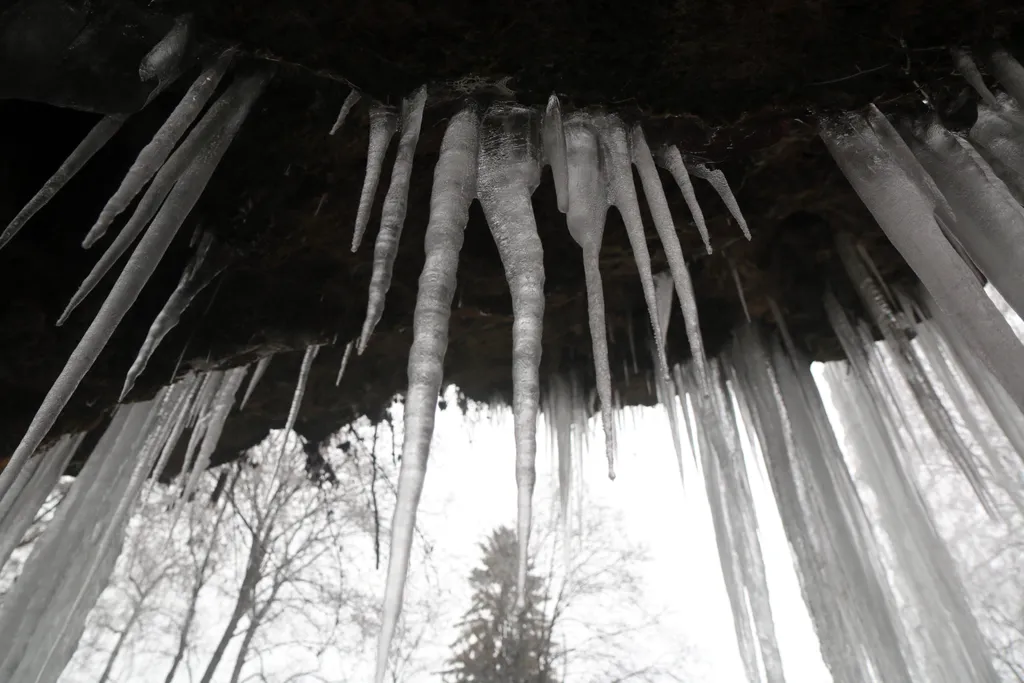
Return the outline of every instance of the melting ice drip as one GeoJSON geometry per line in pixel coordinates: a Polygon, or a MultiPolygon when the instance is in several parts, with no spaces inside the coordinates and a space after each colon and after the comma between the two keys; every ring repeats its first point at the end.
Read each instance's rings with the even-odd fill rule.
{"type": "MultiPolygon", "coordinates": [[[[830,299],[825,303],[855,372],[839,402],[863,425],[869,485],[876,488],[911,598],[936,604],[922,606],[929,665],[914,654],[880,561],[878,546],[804,361],[783,334],[783,345],[747,325],[718,359],[705,360],[693,287],[656,167],[665,167],[681,191],[709,253],[712,247],[690,176],[710,182],[748,239],[750,232],[722,172],[688,162],[674,145],[652,150],[640,125],[630,128],[612,113],[581,111],[564,116],[555,96],[542,111],[501,102],[482,112],[470,104],[449,121],[436,164],[409,358],[403,451],[375,679],[381,683],[400,610],[439,392],[458,262],[471,201],[479,200],[498,248],[513,299],[513,389],[521,585],[528,551],[538,412],[541,408],[540,358],[544,296],[543,254],[530,201],[544,165],[551,166],[558,204],[581,251],[609,471],[614,476],[615,437],[603,294],[598,262],[607,211],[613,205],[623,217],[649,311],[660,396],[672,415],[679,459],[684,442],[700,456],[743,660],[751,680],[783,681],[751,497],[738,443],[746,437],[766,462],[826,661],[838,681],[927,679],[989,681],[995,677],[951,563],[901,464],[898,407],[884,401],[892,377],[871,362],[867,338],[830,299]],[[678,294],[693,362],[669,369],[663,345],[673,294],[678,294]],[[670,267],[655,284],[633,174],[635,166],[670,267]]],[[[991,93],[967,54],[956,57],[965,76],[987,103],[967,140],[930,121],[898,132],[877,109],[823,123],[822,136],[849,181],[923,282],[928,296],[893,298],[861,253],[840,242],[844,263],[929,423],[985,504],[991,497],[979,471],[998,471],[995,461],[980,462],[960,441],[907,336],[915,320],[922,351],[963,414],[972,408],[949,378],[967,376],[1015,448],[1024,447],[1024,349],[983,292],[975,268],[996,284],[1019,313],[1024,313],[1024,295],[1018,257],[1024,225],[1024,126],[1019,108],[1024,92],[1024,69],[1004,52],[992,59],[1008,96],[991,93]]],[[[178,487],[186,500],[211,458],[247,368],[187,376],[146,403],[121,407],[29,561],[39,570],[19,582],[0,615],[0,669],[8,680],[55,680],[74,648],[87,612],[112,569],[125,519],[148,475],[161,473],[186,427],[191,434],[178,487]]],[[[269,78],[268,72],[238,78],[213,99],[233,58],[228,50],[203,72],[139,156],[85,238],[87,248],[101,239],[112,222],[141,193],[136,209],[72,299],[63,321],[142,234],[117,282],[46,398],[0,478],[0,550],[5,552],[75,450],[79,437],[67,437],[33,458],[46,434],[159,262],[269,78]]],[[[360,336],[348,344],[339,379],[353,347],[362,354],[382,313],[406,216],[410,178],[428,93],[422,87],[405,99],[399,116],[376,102],[371,106],[366,175],[351,246],[359,248],[389,142],[398,133],[398,147],[375,244],[366,318],[360,336]]],[[[591,414],[577,387],[551,382],[544,401],[558,446],[563,515],[585,415],[591,414]]],[[[198,291],[217,274],[203,265],[211,243],[204,237],[178,286],[155,321],[125,383],[126,393],[163,337],[198,291]]],[[[1,247],[117,132],[120,119],[103,119],[0,236],[1,247]]],[[[188,38],[187,24],[178,24],[139,67],[143,76],[171,80],[188,38]]],[[[294,425],[316,350],[307,349],[288,419],[294,425]]],[[[351,92],[330,133],[340,129],[362,97],[351,92]]],[[[270,362],[260,359],[241,404],[248,400],[270,362]]]]}

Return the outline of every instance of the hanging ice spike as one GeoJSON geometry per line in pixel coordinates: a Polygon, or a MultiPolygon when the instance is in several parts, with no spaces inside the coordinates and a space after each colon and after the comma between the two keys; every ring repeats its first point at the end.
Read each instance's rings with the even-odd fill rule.
{"type": "Polygon", "coordinates": [[[676,146],[672,145],[664,148],[658,156],[659,163],[670,172],[679,188],[689,209],[703,241],[708,255],[713,252],[705,219],[696,197],[689,175],[679,150],[676,146]]]}
{"type": "MultiPolygon", "coordinates": [[[[95,287],[156,215],[169,203],[173,192],[176,197],[182,193],[182,181],[202,159],[210,158],[212,149],[226,149],[223,134],[237,117],[239,103],[250,96],[254,87],[261,91],[264,77],[256,76],[235,81],[223,95],[211,106],[185,139],[162,166],[136,206],[135,211],[75,293],[56,324],[62,325],[77,306],[95,287]]],[[[247,113],[251,102],[243,107],[247,113]]]]}
{"type": "Polygon", "coordinates": [[[95,318],[72,353],[62,372],[51,387],[6,467],[0,475],[0,498],[4,495],[27,460],[39,445],[82,380],[149,279],[182,223],[195,204],[214,170],[268,79],[270,74],[261,73],[239,81],[225,96],[229,115],[213,140],[189,166],[163,204],[136,248],[95,318]]]}
{"type": "Polygon", "coordinates": [[[599,257],[609,203],[606,191],[607,182],[600,164],[600,151],[597,135],[584,115],[569,118],[564,127],[567,173],[567,224],[572,237],[582,249],[587,298],[589,326],[592,341],[597,389],[601,404],[609,477],[614,478],[616,442],[612,409],[612,390],[603,286],[599,266],[599,257]]]}
{"type": "Polygon", "coordinates": [[[201,238],[192,259],[186,267],[177,286],[151,325],[146,338],[136,358],[127,375],[119,400],[122,401],[134,385],[137,378],[144,370],[150,358],[168,332],[175,327],[188,306],[194,299],[223,269],[223,264],[205,270],[201,269],[213,242],[213,235],[206,232],[201,238]]]}
{"type": "Polygon", "coordinates": [[[336,119],[329,133],[333,137],[344,124],[351,111],[359,101],[361,99],[361,95],[358,90],[352,89],[348,94],[343,102],[342,106],[336,119]]]}
{"type": "Polygon", "coordinates": [[[363,353],[371,335],[383,313],[385,297],[390,287],[392,272],[406,216],[409,188],[416,147],[418,142],[427,95],[427,86],[423,86],[403,102],[402,129],[389,187],[382,210],[381,226],[375,243],[373,268],[370,283],[366,316],[358,345],[358,353],[363,353]]]}
{"type": "Polygon", "coordinates": [[[0,248],[6,245],[38,211],[44,207],[61,188],[108,142],[124,123],[124,117],[106,116],[100,120],[43,186],[15,217],[0,236],[0,248]]]}
{"type": "Polygon", "coordinates": [[[746,221],[742,214],[740,207],[724,174],[721,170],[708,168],[705,164],[694,164],[687,166],[689,173],[697,177],[708,181],[719,195],[741,230],[747,241],[751,240],[751,234],[746,221]]]}
{"type": "Polygon", "coordinates": [[[441,387],[444,357],[447,348],[449,318],[456,285],[456,271],[470,205],[476,193],[479,122],[475,111],[467,108],[452,118],[445,133],[434,173],[429,220],[424,243],[425,261],[420,278],[413,324],[413,340],[408,359],[408,386],[404,416],[404,439],[391,536],[390,552],[382,613],[382,623],[377,652],[375,682],[384,683],[391,643],[400,616],[414,533],[417,507],[423,487],[433,430],[437,398],[441,387]]]}
{"type": "Polygon", "coordinates": [[[377,189],[387,147],[397,127],[397,116],[392,110],[378,103],[374,103],[370,111],[370,128],[365,175],[358,207],[351,249],[355,253],[361,244],[369,219],[370,212],[377,189]]]}
{"type": "Polygon", "coordinates": [[[662,341],[663,337],[658,324],[654,285],[649,253],[639,208],[639,204],[633,180],[628,136],[622,121],[615,115],[605,115],[592,118],[592,122],[599,134],[607,179],[610,203],[618,209],[624,221],[634,258],[640,275],[642,288],[657,346],[658,369],[665,377],[670,375],[662,341]]]}

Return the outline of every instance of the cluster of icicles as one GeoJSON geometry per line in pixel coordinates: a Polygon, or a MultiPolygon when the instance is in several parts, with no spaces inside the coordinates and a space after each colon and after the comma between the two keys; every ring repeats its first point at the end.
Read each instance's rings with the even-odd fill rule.
{"type": "MultiPolygon", "coordinates": [[[[615,437],[603,296],[598,261],[607,210],[614,205],[624,219],[650,316],[659,396],[669,408],[677,454],[681,460],[683,435],[701,459],[744,663],[752,680],[782,681],[754,514],[738,443],[747,438],[765,459],[826,660],[838,682],[919,680],[908,634],[902,627],[874,537],[807,368],[789,340],[768,340],[749,324],[718,359],[705,359],[693,287],[657,168],[664,167],[679,186],[709,252],[712,245],[689,176],[708,180],[749,239],[747,227],[722,172],[686,162],[676,146],[651,149],[640,126],[629,127],[614,114],[583,111],[564,116],[554,95],[544,111],[501,102],[481,112],[471,103],[449,120],[436,164],[409,358],[403,447],[375,679],[383,682],[390,644],[398,620],[442,376],[459,254],[472,200],[480,202],[502,260],[513,301],[513,402],[520,546],[518,580],[525,581],[534,481],[544,287],[542,248],[530,201],[545,165],[551,166],[558,206],[582,252],[597,384],[610,475],[614,476],[615,437]],[[669,369],[663,345],[673,296],[678,294],[693,362],[669,369]],[[636,170],[670,269],[653,276],[632,169],[636,170]]],[[[1024,102],[1024,69],[1004,52],[993,58],[1009,96],[998,98],[988,90],[967,54],[957,56],[962,70],[987,103],[968,141],[934,123],[899,134],[877,109],[824,124],[821,135],[857,192],[924,283],[927,296],[891,295],[862,252],[846,238],[837,243],[844,263],[931,426],[987,506],[992,500],[980,471],[995,471],[996,461],[981,462],[961,440],[909,341],[912,329],[952,376],[968,377],[1015,447],[1024,454],[1024,350],[982,289],[976,268],[992,281],[1020,314],[1024,309],[1019,253],[1024,235],[1024,120],[1012,98],[1024,102]],[[941,327],[915,325],[926,312],[941,327]]],[[[28,562],[35,568],[19,580],[0,613],[0,670],[8,680],[54,681],[69,657],[88,611],[109,576],[127,515],[149,475],[161,472],[184,429],[192,427],[181,483],[184,500],[207,467],[246,368],[184,378],[145,403],[121,406],[28,562]]],[[[65,437],[34,458],[46,435],[173,240],[268,80],[269,71],[239,76],[217,95],[234,55],[226,50],[199,76],[137,159],[85,238],[91,247],[138,197],[134,210],[64,312],[62,322],[137,240],[120,276],[44,401],[0,477],[0,549],[7,554],[82,438],[65,437]]],[[[995,681],[994,674],[949,558],[901,463],[904,446],[885,368],[871,362],[870,336],[828,298],[827,309],[855,369],[839,400],[863,428],[858,436],[914,604],[921,610],[932,672],[926,680],[995,681]]],[[[428,91],[423,87],[405,99],[399,112],[372,102],[367,165],[351,248],[361,246],[390,139],[400,135],[375,245],[367,314],[361,334],[347,346],[338,381],[354,349],[363,352],[382,312],[406,215],[409,186],[428,91]]],[[[155,320],[124,385],[126,394],[163,338],[199,290],[217,274],[202,266],[212,240],[204,235],[176,290],[155,320]]],[[[578,385],[552,380],[545,399],[559,448],[563,512],[567,512],[572,448],[578,448],[586,410],[578,385]]],[[[5,245],[120,127],[122,119],[107,117],[99,123],[0,237],[5,245]]],[[[139,75],[172,81],[185,30],[180,24],[143,61],[139,75]]],[[[318,346],[306,350],[286,427],[293,427],[318,346]]],[[[352,91],[331,132],[337,132],[361,97],[352,91]]],[[[972,409],[951,379],[942,388],[968,414],[972,409]]],[[[267,356],[257,363],[242,406],[267,368],[267,356]]]]}

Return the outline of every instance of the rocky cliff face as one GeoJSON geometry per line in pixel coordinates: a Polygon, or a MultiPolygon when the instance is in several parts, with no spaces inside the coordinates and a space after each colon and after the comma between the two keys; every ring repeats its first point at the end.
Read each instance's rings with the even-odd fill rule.
{"type": "MultiPolygon", "coordinates": [[[[1,10],[0,30],[0,224],[12,218],[103,113],[132,113],[121,132],[0,254],[0,454],[11,451],[114,279],[107,279],[60,329],[53,323],[104,245],[82,250],[82,237],[138,152],[176,103],[204,60],[228,44],[239,46],[238,70],[273,61],[277,73],[163,263],[63,414],[58,431],[95,426],[115,402],[129,364],[187,261],[189,236],[199,227],[217,235],[212,259],[225,270],[196,301],[159,349],[132,395],[143,397],[190,367],[230,367],[278,352],[247,409],[229,419],[218,458],[229,458],[284,423],[304,346],[322,342],[296,428],[315,444],[358,413],[378,416],[393,394],[402,390],[433,170],[445,122],[464,97],[541,104],[555,91],[566,108],[601,107],[643,124],[652,144],[675,143],[687,154],[725,171],[754,235],[748,243],[709,184],[695,182],[715,251],[707,255],[679,192],[668,194],[691,270],[709,354],[722,345],[743,315],[729,262],[736,266],[752,317],[773,325],[769,300],[779,303],[799,345],[823,360],[839,354],[819,301],[823,287],[832,286],[852,305],[831,244],[837,229],[859,234],[888,278],[911,277],[815,137],[817,115],[876,102],[886,113],[937,111],[951,128],[971,125],[975,99],[953,70],[949,46],[981,46],[993,38],[1014,46],[1024,13],[1018,2],[689,1],[685,2],[439,2],[280,0],[232,3],[21,0],[1,10]],[[344,347],[361,327],[385,176],[371,216],[367,242],[355,255],[348,250],[366,161],[368,96],[335,137],[327,133],[352,86],[390,105],[424,82],[431,93],[414,164],[409,211],[384,316],[363,356],[353,358],[340,388],[333,385],[344,347]],[[150,101],[155,86],[138,78],[139,60],[182,13],[192,13],[194,32],[182,77],[150,101]]],[[[475,400],[510,395],[511,302],[500,261],[478,206],[473,205],[461,260],[445,377],[475,400]]],[[[592,369],[582,265],[546,175],[533,200],[545,252],[546,290],[543,372],[575,371],[588,382],[592,369]]],[[[625,231],[613,209],[601,253],[616,390],[629,402],[650,400],[642,373],[649,368],[647,313],[625,231]]],[[[669,334],[669,355],[681,360],[687,348],[677,310],[669,334]]],[[[666,263],[648,215],[644,216],[656,271],[666,263]]]]}

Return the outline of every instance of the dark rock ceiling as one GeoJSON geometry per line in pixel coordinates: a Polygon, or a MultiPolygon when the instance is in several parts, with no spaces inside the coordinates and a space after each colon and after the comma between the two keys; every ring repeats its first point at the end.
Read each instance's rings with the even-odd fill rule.
{"type": "MultiPolygon", "coordinates": [[[[125,127],[0,255],[0,452],[9,454],[100,303],[113,276],[59,329],[53,323],[100,252],[79,247],[86,230],[134,158],[210,54],[230,43],[240,48],[236,71],[273,61],[277,73],[178,238],[58,423],[59,432],[99,424],[110,410],[146,330],[188,261],[188,239],[198,225],[217,234],[224,273],[199,297],[155,355],[132,396],[142,398],[187,368],[233,366],[279,350],[246,410],[229,419],[218,458],[227,458],[283,424],[305,345],[327,342],[316,360],[297,429],[315,443],[357,414],[377,415],[403,386],[434,161],[446,120],[469,91],[479,101],[508,96],[538,105],[557,92],[566,110],[599,105],[644,123],[651,143],[676,142],[685,153],[725,170],[752,230],[753,242],[746,242],[709,185],[696,181],[716,252],[706,255],[677,189],[666,185],[691,268],[709,353],[721,346],[743,316],[728,264],[737,264],[753,317],[772,325],[768,300],[778,301],[799,344],[817,359],[838,354],[819,301],[824,286],[846,293],[831,245],[835,230],[847,229],[861,236],[887,276],[905,280],[911,276],[858,201],[814,134],[817,116],[874,102],[894,116],[936,111],[953,127],[970,125],[974,99],[951,66],[949,46],[986,47],[993,39],[1019,49],[1024,7],[1012,1],[636,0],[489,1],[301,0],[225,1],[25,0],[0,4],[0,224],[14,216],[102,113],[133,113],[125,127]],[[343,347],[361,326],[385,175],[362,250],[348,251],[364,166],[367,130],[365,100],[336,137],[326,134],[352,85],[390,104],[425,81],[432,92],[415,161],[409,212],[383,319],[364,356],[353,359],[341,387],[333,386],[343,347]],[[180,80],[142,109],[153,88],[137,76],[138,62],[180,13],[192,12],[196,37],[180,80]]],[[[510,393],[511,303],[502,269],[479,207],[474,205],[462,255],[445,377],[474,399],[510,393]]],[[[543,370],[592,374],[582,267],[547,176],[534,198],[547,272],[543,370]]],[[[644,380],[624,374],[633,333],[641,366],[648,366],[646,311],[623,225],[612,210],[600,259],[608,304],[615,386],[628,401],[649,401],[644,380]]],[[[668,340],[676,360],[687,354],[678,310],[668,340]]],[[[664,255],[652,228],[648,237],[656,269],[664,267],[664,255]]]]}

